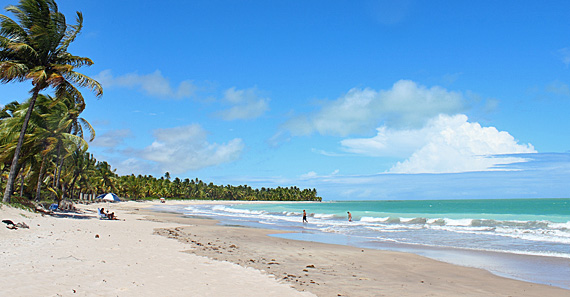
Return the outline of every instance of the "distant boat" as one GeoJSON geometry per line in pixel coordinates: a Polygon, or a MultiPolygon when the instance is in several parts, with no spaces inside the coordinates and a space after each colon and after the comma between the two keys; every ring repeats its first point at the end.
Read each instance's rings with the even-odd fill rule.
{"type": "Polygon", "coordinates": [[[104,201],[115,202],[119,202],[121,201],[119,197],[116,194],[112,193],[106,193],[108,194],[103,194],[96,197],[96,199],[99,199],[104,201]]]}

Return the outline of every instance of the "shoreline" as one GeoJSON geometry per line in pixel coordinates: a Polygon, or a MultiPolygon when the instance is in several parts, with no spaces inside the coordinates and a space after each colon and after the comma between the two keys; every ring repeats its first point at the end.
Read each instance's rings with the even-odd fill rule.
{"type": "MultiPolygon", "coordinates": [[[[184,296],[192,292],[206,296],[267,296],[268,292],[275,292],[274,296],[378,296],[570,296],[570,290],[501,277],[484,270],[445,263],[409,253],[378,250],[281,238],[268,234],[285,233],[266,229],[218,225],[216,220],[204,218],[190,218],[177,214],[152,210],[148,207],[163,205],[157,201],[147,202],[126,202],[115,204],[77,205],[83,213],[77,218],[56,218],[34,214],[24,219],[31,229],[0,231],[0,258],[13,273],[4,280],[8,283],[0,291],[13,296],[50,296],[80,296],[72,290],[88,295],[98,292],[103,295],[136,296],[151,296],[155,295],[184,296]],[[122,221],[96,220],[96,207],[109,207],[122,221]],[[29,284],[28,279],[33,279],[37,289],[46,291],[16,291],[24,288],[15,284],[29,284]],[[94,233],[113,238],[107,245],[97,246],[104,240],[95,240],[94,233]],[[80,276],[69,277],[74,268],[82,272],[80,276]],[[236,288],[243,288],[241,295],[235,293],[236,288]],[[64,249],[53,249],[63,243],[64,249]],[[21,265],[29,260],[31,264],[21,265]]],[[[209,201],[169,201],[169,205],[197,203],[202,204],[209,201]]],[[[2,206],[0,213],[4,220],[6,206],[2,206]]]]}
{"type": "MultiPolygon", "coordinates": [[[[186,214],[220,220],[221,224],[234,224],[256,228],[285,231],[292,231],[288,233],[272,235],[293,240],[312,241],[379,250],[395,251],[415,254],[455,265],[483,269],[499,276],[539,284],[543,284],[570,290],[570,282],[566,277],[570,263],[570,258],[549,254],[528,254],[512,252],[508,250],[496,250],[488,249],[484,246],[476,250],[472,245],[467,247],[438,245],[435,241],[427,245],[408,243],[404,241],[394,242],[387,240],[368,240],[372,237],[363,236],[357,232],[350,234],[339,232],[326,231],[327,227],[343,226],[342,220],[331,222],[326,221],[307,224],[301,224],[301,215],[299,211],[298,217],[290,216],[292,209],[300,209],[305,207],[299,205],[286,207],[287,216],[275,218],[271,216],[258,215],[255,210],[271,208],[271,205],[266,206],[245,206],[246,210],[241,212],[242,207],[238,207],[238,211],[228,210],[224,207],[220,211],[216,211],[217,206],[211,204],[224,204],[224,201],[207,202],[202,206],[196,206],[195,202],[186,204],[182,200],[181,204],[161,205],[152,209],[162,211],[171,211],[180,215],[186,214]],[[190,206],[189,211],[185,211],[186,205],[190,206]]],[[[444,242],[450,243],[449,238],[442,238],[444,242]]],[[[243,204],[243,202],[233,202],[233,204],[243,204]]],[[[346,224],[346,228],[354,229],[346,224]]],[[[279,207],[278,212],[284,210],[279,207]]],[[[318,214],[323,215],[322,210],[318,214]]],[[[266,210],[270,212],[276,210],[266,210]]]]}
{"type": "MultiPolygon", "coordinates": [[[[307,290],[321,296],[369,296],[382,292],[388,296],[418,296],[430,291],[433,287],[418,288],[415,282],[401,279],[401,273],[408,273],[408,266],[403,265],[401,271],[392,271],[397,277],[388,283],[396,283],[408,289],[404,291],[386,291],[386,281],[392,278],[384,271],[379,271],[372,266],[385,267],[394,265],[388,261],[369,261],[370,258],[395,257],[396,262],[417,262],[416,266],[426,265],[436,267],[428,273],[419,272],[417,283],[424,284],[430,280],[429,275],[445,275],[451,278],[463,273],[460,281],[451,281],[466,288],[461,294],[467,296],[513,295],[518,296],[542,296],[550,294],[554,296],[570,296],[570,290],[543,284],[533,283],[500,276],[486,270],[447,263],[411,253],[362,248],[331,243],[322,243],[299,240],[294,236],[286,237],[293,232],[247,227],[216,225],[221,230],[216,231],[216,241],[210,237],[199,228],[168,230],[169,234],[162,234],[187,242],[195,248],[191,252],[204,256],[266,271],[282,277],[284,281],[289,281],[297,288],[307,290]],[[316,259],[323,264],[322,269],[305,269],[308,264],[316,259]],[[320,259],[314,254],[330,254],[336,260],[320,259]],[[493,287],[486,284],[494,284],[495,288],[491,288],[483,294],[475,293],[482,287],[493,287]],[[254,257],[265,258],[265,262],[260,263],[252,262],[254,257]],[[229,244],[239,247],[240,256],[236,256],[237,249],[230,249],[229,244]],[[298,251],[313,250],[310,257],[298,251]],[[231,230],[231,236],[219,235],[227,232],[224,228],[231,230]],[[480,279],[481,284],[475,285],[478,281],[469,279],[475,276],[480,279]],[[357,258],[360,263],[358,267],[353,265],[357,258]],[[519,292],[513,289],[518,286],[522,287],[519,292]],[[285,256],[286,261],[280,260],[279,256],[285,256]],[[542,288],[532,292],[535,286],[542,288]],[[548,289],[553,289],[553,293],[548,293],[548,289]],[[211,245],[198,245],[205,242],[211,245]],[[277,248],[280,252],[274,254],[277,248]],[[245,255],[251,255],[247,260],[245,255]],[[355,281],[357,286],[353,287],[355,281]]],[[[166,211],[161,213],[168,219],[178,220],[185,217],[179,213],[166,211]]],[[[436,295],[455,295],[459,292],[454,288],[448,291],[436,287],[436,295]]],[[[208,225],[216,221],[207,217],[208,225]]],[[[429,282],[435,285],[436,281],[429,282]]]]}

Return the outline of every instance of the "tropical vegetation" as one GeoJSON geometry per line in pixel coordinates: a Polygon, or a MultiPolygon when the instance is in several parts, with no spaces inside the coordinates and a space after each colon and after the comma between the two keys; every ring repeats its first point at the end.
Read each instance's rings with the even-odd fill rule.
{"type": "Polygon", "coordinates": [[[86,106],[83,96],[76,86],[89,88],[99,97],[103,91],[98,82],[75,71],[76,68],[94,64],[89,58],[74,56],[67,52],[68,47],[81,31],[83,18],[78,11],[75,25],[68,26],[53,0],[21,0],[18,6],[9,6],[5,9],[14,14],[19,23],[0,13],[0,80],[4,83],[31,80],[32,84],[31,97],[21,103],[14,101],[2,107],[0,114],[0,189],[4,190],[3,202],[9,202],[14,194],[18,201],[60,201],[64,199],[79,199],[84,194],[97,194],[113,192],[121,197],[129,199],[169,198],[180,199],[255,200],[301,200],[320,201],[316,189],[300,189],[296,187],[285,187],[253,189],[249,186],[216,185],[196,179],[171,178],[168,172],[162,177],[135,175],[119,176],[106,161],[97,161],[88,150],[88,141],[95,139],[95,131],[86,119],[80,117],[86,106]],[[54,90],[53,95],[40,93],[47,90],[54,90]]]}
{"type": "MultiPolygon", "coordinates": [[[[22,169],[22,162],[19,161],[26,135],[28,123],[40,92],[48,87],[54,89],[57,99],[65,98],[72,101],[75,108],[82,111],[85,105],[84,99],[81,93],[74,85],[91,88],[97,96],[101,96],[103,92],[102,88],[98,82],[74,70],[79,67],[93,65],[91,59],[72,55],[67,50],[69,46],[75,39],[82,29],[83,17],[81,13],[77,11],[76,24],[68,26],[64,15],[58,11],[57,4],[52,0],[21,0],[19,5],[6,7],[6,10],[14,14],[19,22],[0,14],[1,23],[0,36],[0,81],[5,82],[31,80],[33,87],[31,91],[32,96],[27,103],[27,110],[23,119],[18,139],[13,151],[3,202],[9,202],[11,197],[17,172],[22,169]]],[[[61,152],[61,145],[56,149],[61,152]]]]}
{"type": "Polygon", "coordinates": [[[245,185],[234,186],[230,185],[216,185],[212,183],[205,183],[197,178],[192,180],[187,178],[183,180],[177,177],[172,180],[170,180],[168,171],[163,177],[157,178],[152,176],[132,175],[117,177],[117,185],[113,190],[121,196],[132,199],[151,198],[195,199],[214,200],[254,200],[277,201],[321,201],[321,197],[318,197],[316,189],[301,189],[297,187],[285,187],[253,189],[252,187],[245,185]]]}

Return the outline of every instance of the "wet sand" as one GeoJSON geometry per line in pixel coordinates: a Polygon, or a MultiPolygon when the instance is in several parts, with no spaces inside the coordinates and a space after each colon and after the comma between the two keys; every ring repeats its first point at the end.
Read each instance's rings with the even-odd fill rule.
{"type": "Polygon", "coordinates": [[[212,219],[184,218],[177,214],[149,212],[149,216],[155,219],[189,224],[191,226],[157,230],[156,233],[183,242],[189,246],[187,252],[217,260],[226,261],[246,267],[251,267],[275,275],[276,279],[289,284],[300,291],[308,291],[320,296],[570,296],[570,290],[544,285],[531,283],[500,277],[481,269],[458,266],[407,253],[358,248],[347,246],[294,240],[268,236],[279,231],[235,226],[222,226],[212,219]]]}

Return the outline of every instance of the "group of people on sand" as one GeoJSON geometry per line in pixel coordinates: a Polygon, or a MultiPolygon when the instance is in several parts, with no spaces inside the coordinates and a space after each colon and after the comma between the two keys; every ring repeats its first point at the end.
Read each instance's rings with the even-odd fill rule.
{"type": "MultiPolygon", "coordinates": [[[[307,217],[306,210],[303,210],[303,223],[308,223],[307,217]]],[[[348,216],[348,221],[351,222],[352,220],[352,216],[350,212],[347,212],[348,216]]]]}
{"type": "Polygon", "coordinates": [[[119,219],[115,216],[114,212],[105,211],[104,207],[100,208],[100,214],[105,216],[107,218],[113,220],[117,220],[119,219]]]}

